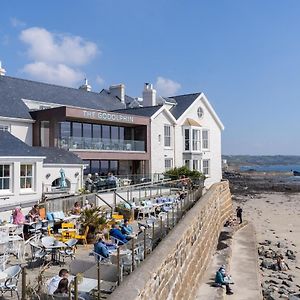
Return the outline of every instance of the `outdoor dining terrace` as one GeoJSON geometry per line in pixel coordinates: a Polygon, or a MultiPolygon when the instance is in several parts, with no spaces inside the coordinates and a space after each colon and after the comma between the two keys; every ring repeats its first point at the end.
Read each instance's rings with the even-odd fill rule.
{"type": "MultiPolygon", "coordinates": [[[[143,197],[126,198],[121,192],[113,195],[112,205],[107,205],[96,195],[88,195],[89,207],[83,208],[87,203],[85,198],[61,199],[60,204],[64,209],[63,216],[52,212],[53,220],[49,220],[51,204],[44,204],[45,212],[45,219],[18,225],[8,223],[0,225],[0,292],[4,293],[4,298],[41,299],[56,299],[56,295],[48,295],[47,288],[50,279],[58,273],[60,269],[65,268],[69,271],[70,295],[64,298],[85,299],[105,299],[112,293],[123,280],[138,268],[158,244],[180,220],[185,214],[200,198],[202,194],[202,188],[188,189],[182,190],[175,181],[164,185],[159,194],[154,193],[155,187],[149,185],[147,190],[143,187],[143,197]],[[133,231],[127,242],[121,241],[110,234],[113,224],[123,225],[125,218],[128,218],[133,231]],[[104,257],[98,253],[94,252],[95,231],[101,232],[106,242],[114,246],[109,248],[109,257],[104,257]],[[78,215],[69,213],[76,202],[80,202],[82,210],[78,215]]],[[[131,191],[133,195],[141,195],[141,191],[131,191]]]]}

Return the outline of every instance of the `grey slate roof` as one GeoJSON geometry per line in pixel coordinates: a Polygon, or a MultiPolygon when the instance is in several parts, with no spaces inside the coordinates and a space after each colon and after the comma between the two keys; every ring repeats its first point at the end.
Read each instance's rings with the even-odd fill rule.
{"type": "Polygon", "coordinates": [[[158,106],[139,107],[135,108],[130,108],[124,109],[114,110],[114,112],[122,113],[126,114],[135,115],[141,116],[150,117],[157,111],[161,108],[161,105],[156,105],[158,106]]]}
{"type": "Polygon", "coordinates": [[[0,156],[30,156],[42,156],[44,155],[40,155],[39,151],[33,147],[30,146],[20,140],[7,131],[0,131],[0,156]]]}
{"type": "Polygon", "coordinates": [[[83,90],[44,83],[22,79],[6,76],[0,76],[0,116],[30,119],[32,119],[28,112],[28,109],[21,99],[25,99],[51,103],[55,103],[63,105],[102,110],[111,110],[124,108],[124,106],[117,97],[110,94],[107,90],[103,90],[99,93],[89,92],[83,90]]]}
{"type": "Polygon", "coordinates": [[[174,99],[176,101],[177,105],[176,105],[170,109],[170,111],[177,120],[189,107],[201,93],[200,91],[200,93],[196,93],[192,94],[181,95],[169,97],[170,98],[174,99]]]}
{"type": "Polygon", "coordinates": [[[84,164],[84,162],[77,155],[72,152],[63,149],[51,147],[48,148],[44,147],[32,147],[35,148],[41,155],[42,156],[46,156],[46,159],[44,159],[44,163],[47,164],[84,164]]]}
{"type": "Polygon", "coordinates": [[[9,157],[21,156],[22,157],[47,157],[44,159],[44,163],[69,164],[83,164],[83,161],[75,154],[66,150],[57,148],[33,147],[28,145],[7,131],[0,131],[0,156],[9,157]]]}

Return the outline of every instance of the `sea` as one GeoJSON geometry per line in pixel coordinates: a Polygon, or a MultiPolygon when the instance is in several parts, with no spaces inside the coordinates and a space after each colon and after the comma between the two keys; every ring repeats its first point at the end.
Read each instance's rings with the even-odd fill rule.
{"type": "Polygon", "coordinates": [[[249,171],[264,172],[268,173],[269,172],[278,172],[277,180],[290,183],[294,182],[295,183],[300,183],[300,176],[293,176],[292,170],[293,171],[299,171],[300,173],[300,165],[250,165],[243,165],[245,166],[240,166],[240,171],[249,171]],[[282,175],[279,174],[282,173],[282,175]]]}
{"type": "Polygon", "coordinates": [[[240,166],[240,171],[247,171],[251,170],[259,172],[286,172],[299,171],[300,173],[300,165],[243,165],[245,166],[240,166]]]}

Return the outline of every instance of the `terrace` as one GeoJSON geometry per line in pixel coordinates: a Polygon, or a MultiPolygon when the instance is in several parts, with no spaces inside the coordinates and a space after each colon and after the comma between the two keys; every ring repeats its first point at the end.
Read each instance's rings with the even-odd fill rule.
{"type": "MultiPolygon", "coordinates": [[[[72,282],[71,289],[75,299],[84,293],[89,294],[90,299],[104,299],[128,276],[143,263],[145,259],[186,213],[201,197],[202,188],[186,189],[182,194],[180,181],[168,181],[149,185],[145,184],[116,191],[111,194],[111,202],[102,194],[93,194],[50,201],[44,204],[45,212],[53,212],[54,220],[50,220],[48,214],[48,220],[32,222],[19,226],[11,224],[3,224],[0,228],[2,249],[0,253],[2,260],[0,267],[0,286],[9,278],[2,272],[10,266],[22,266],[15,278],[21,278],[16,285],[23,299],[40,299],[41,295],[47,295],[47,281],[58,273],[61,268],[66,268],[70,271],[72,282]],[[109,259],[93,253],[93,243],[87,244],[85,242],[93,242],[87,230],[88,222],[84,217],[87,213],[88,209],[82,211],[81,215],[67,215],[73,208],[75,202],[80,202],[83,207],[86,199],[94,206],[94,212],[104,220],[97,230],[101,230],[109,241],[115,245],[110,251],[109,259]],[[116,238],[108,234],[113,224],[123,222],[125,217],[130,219],[130,223],[133,229],[133,233],[130,240],[123,244],[116,238]],[[56,214],[54,210],[63,210],[63,215],[56,214]],[[22,235],[24,226],[27,237],[22,235]]],[[[5,298],[12,298],[8,295],[4,294],[5,298]]]]}

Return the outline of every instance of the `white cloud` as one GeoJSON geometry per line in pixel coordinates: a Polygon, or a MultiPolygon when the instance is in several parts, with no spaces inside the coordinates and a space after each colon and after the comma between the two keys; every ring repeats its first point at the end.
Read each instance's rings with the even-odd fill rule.
{"type": "Polygon", "coordinates": [[[25,65],[21,71],[29,75],[33,79],[61,85],[72,86],[77,87],[83,80],[86,77],[82,71],[77,67],[83,66],[90,62],[100,51],[98,49],[96,44],[92,42],[84,40],[82,37],[63,34],[52,33],[44,28],[36,27],[32,27],[27,29],[22,30],[19,39],[28,46],[26,53],[31,62],[25,65]]]}
{"type": "Polygon", "coordinates": [[[14,17],[13,16],[10,20],[11,25],[14,27],[25,27],[26,25],[26,23],[14,17]]]}
{"type": "Polygon", "coordinates": [[[82,37],[63,34],[54,34],[43,28],[36,27],[32,27],[22,31],[20,35],[20,39],[29,46],[27,53],[29,57],[35,61],[50,63],[60,63],[77,66],[84,65],[92,60],[98,52],[97,46],[94,42],[85,41],[82,37]]]}
{"type": "Polygon", "coordinates": [[[79,82],[83,81],[84,77],[85,77],[83,73],[79,70],[75,70],[63,64],[58,64],[54,65],[48,64],[44,62],[36,62],[25,65],[22,71],[28,74],[31,78],[40,80],[46,82],[61,85],[72,86],[79,85],[79,82]]]}
{"type": "Polygon", "coordinates": [[[171,96],[175,94],[181,88],[181,84],[170,79],[159,76],[157,79],[155,86],[156,89],[158,93],[159,94],[163,96],[171,96]]]}

